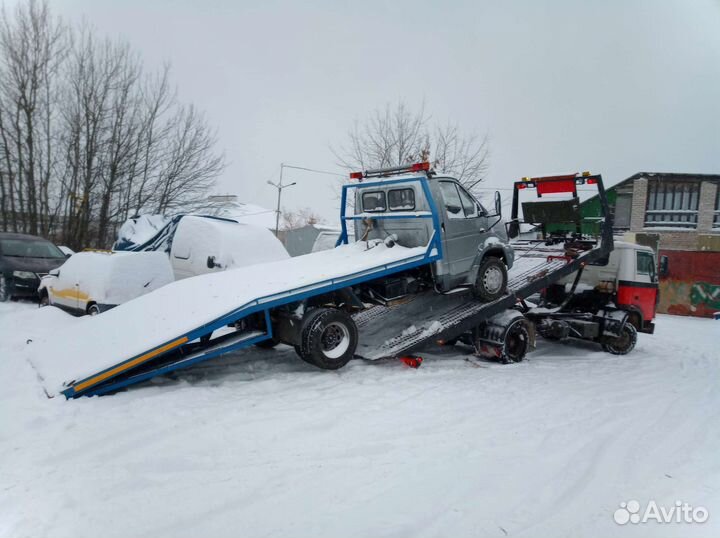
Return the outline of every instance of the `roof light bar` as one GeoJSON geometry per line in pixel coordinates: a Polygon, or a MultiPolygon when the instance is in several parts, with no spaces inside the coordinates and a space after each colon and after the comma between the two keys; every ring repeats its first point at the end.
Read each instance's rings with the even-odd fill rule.
{"type": "Polygon", "coordinates": [[[350,173],[350,179],[356,179],[361,181],[363,178],[376,177],[385,177],[405,173],[425,172],[429,175],[431,172],[431,166],[429,162],[422,162],[413,164],[387,168],[375,169],[350,173]]]}

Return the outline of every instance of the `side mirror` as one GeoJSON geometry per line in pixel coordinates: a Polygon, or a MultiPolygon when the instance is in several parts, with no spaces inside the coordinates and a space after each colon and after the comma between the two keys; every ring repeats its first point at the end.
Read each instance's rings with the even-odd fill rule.
{"type": "Polygon", "coordinates": [[[207,261],[207,265],[208,269],[213,269],[220,266],[217,264],[215,260],[215,256],[208,256],[207,261]]]}
{"type": "Polygon", "coordinates": [[[495,191],[494,201],[495,205],[495,210],[496,216],[501,217],[502,215],[502,205],[501,196],[499,191],[495,191]]]}
{"type": "Polygon", "coordinates": [[[56,268],[49,271],[48,274],[55,277],[59,277],[60,273],[60,269],[56,268]]]}
{"type": "Polygon", "coordinates": [[[459,214],[462,209],[460,206],[452,205],[446,205],[446,210],[453,214],[459,214]]]}
{"type": "Polygon", "coordinates": [[[67,259],[71,257],[73,255],[70,253],[65,253],[65,259],[67,259]]]}
{"type": "Polygon", "coordinates": [[[666,277],[669,273],[669,259],[667,255],[663,255],[660,257],[659,268],[659,276],[664,277],[666,277]]]}
{"type": "Polygon", "coordinates": [[[506,223],[506,231],[509,239],[516,239],[519,235],[520,229],[520,225],[518,220],[513,220],[506,223]]]}

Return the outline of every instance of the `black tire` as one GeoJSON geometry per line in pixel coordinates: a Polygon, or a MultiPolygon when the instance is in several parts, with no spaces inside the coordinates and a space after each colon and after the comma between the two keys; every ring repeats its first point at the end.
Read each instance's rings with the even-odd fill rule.
{"type": "Polygon", "coordinates": [[[477,277],[473,286],[473,292],[476,298],[484,302],[491,302],[499,298],[506,293],[508,277],[506,267],[502,260],[496,257],[488,256],[483,260],[478,269],[477,277]]]}
{"type": "Polygon", "coordinates": [[[95,302],[87,307],[87,314],[91,316],[95,316],[100,314],[101,312],[99,307],[95,302]]]}
{"type": "Polygon", "coordinates": [[[505,339],[505,343],[501,360],[505,364],[520,362],[525,358],[530,344],[530,336],[528,331],[526,322],[523,320],[519,320],[511,325],[506,334],[505,339]]]}
{"type": "Polygon", "coordinates": [[[42,293],[39,300],[39,306],[40,308],[45,307],[50,305],[49,297],[47,293],[42,293]]]}
{"type": "Polygon", "coordinates": [[[335,370],[345,366],[354,355],[358,341],[358,333],[356,325],[351,316],[343,311],[330,308],[319,308],[309,313],[302,332],[302,343],[300,347],[300,355],[303,360],[319,368],[330,370],[335,370]]]}
{"type": "Polygon", "coordinates": [[[0,275],[0,302],[7,302],[10,298],[10,293],[8,279],[4,275],[0,275]]]}
{"type": "Polygon", "coordinates": [[[621,336],[617,338],[605,340],[602,344],[603,350],[614,355],[623,355],[627,354],[633,350],[636,344],[637,338],[637,332],[634,326],[630,323],[626,323],[621,332],[621,336]]]}

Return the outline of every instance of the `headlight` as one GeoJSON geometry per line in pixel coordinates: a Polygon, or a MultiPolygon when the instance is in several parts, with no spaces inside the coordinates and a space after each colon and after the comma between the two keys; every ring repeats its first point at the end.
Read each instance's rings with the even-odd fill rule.
{"type": "Polygon", "coordinates": [[[32,272],[24,271],[13,271],[13,276],[17,278],[24,279],[34,279],[36,278],[36,274],[32,272]]]}

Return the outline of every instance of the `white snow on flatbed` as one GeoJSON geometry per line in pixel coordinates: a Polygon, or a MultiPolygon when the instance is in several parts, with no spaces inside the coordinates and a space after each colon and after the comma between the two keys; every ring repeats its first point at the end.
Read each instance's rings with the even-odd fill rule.
{"type": "MultiPolygon", "coordinates": [[[[287,346],[274,351],[250,349],[111,396],[70,400],[46,397],[32,367],[21,357],[28,338],[90,324],[54,309],[0,302],[0,509],[0,538],[129,537],[268,536],[329,538],[378,536],[459,537],[479,536],[628,537],[714,537],[720,535],[720,359],[717,336],[720,322],[660,315],[655,335],[640,335],[636,351],[625,357],[610,356],[591,345],[553,345],[543,341],[525,363],[507,366],[489,362],[467,363],[463,346],[426,350],[422,367],[416,371],[397,361],[354,361],[338,372],[319,371],[301,362],[287,346]],[[710,510],[706,524],[615,525],[612,512],[629,499],[671,505],[678,499],[710,510]]],[[[47,358],[62,362],[66,352],[59,346],[47,358]]]]}
{"type": "Polygon", "coordinates": [[[61,390],[63,384],[80,380],[179,337],[190,331],[215,320],[257,299],[357,273],[412,259],[425,254],[425,247],[407,248],[397,245],[390,249],[381,243],[368,250],[364,241],[334,249],[269,263],[238,268],[218,273],[203,275],[175,282],[68,328],[37,335],[25,350],[28,359],[38,371],[48,392],[54,394],[61,390]],[[61,356],[57,356],[57,349],[63,350],[61,356]]]}

